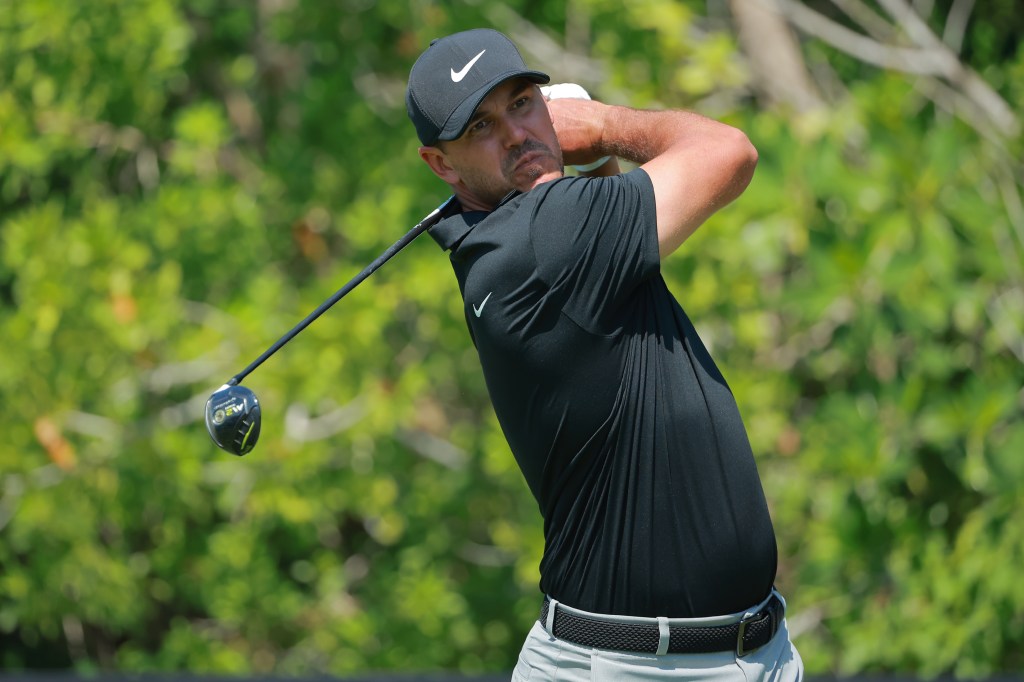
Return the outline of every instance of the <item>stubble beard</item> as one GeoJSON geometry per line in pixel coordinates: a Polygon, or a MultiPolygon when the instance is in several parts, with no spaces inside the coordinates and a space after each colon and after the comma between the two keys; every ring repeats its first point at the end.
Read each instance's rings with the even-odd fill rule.
{"type": "Polygon", "coordinates": [[[464,184],[478,197],[484,202],[495,207],[513,190],[528,191],[539,178],[553,170],[550,163],[545,163],[545,158],[554,160],[556,169],[563,169],[560,149],[554,149],[537,140],[529,139],[508,153],[501,163],[501,180],[474,169],[462,169],[460,173],[464,184]],[[531,162],[524,167],[517,170],[516,165],[525,154],[539,152],[544,155],[531,162]]]}
{"type": "Polygon", "coordinates": [[[557,168],[561,170],[563,166],[561,152],[559,148],[554,149],[537,140],[527,139],[518,147],[512,150],[505,158],[502,163],[502,173],[511,186],[515,186],[514,175],[516,171],[515,167],[522,157],[530,153],[539,152],[545,156],[532,162],[518,172],[525,181],[524,184],[531,186],[538,179],[553,169],[543,162],[545,157],[555,161],[557,168]]]}

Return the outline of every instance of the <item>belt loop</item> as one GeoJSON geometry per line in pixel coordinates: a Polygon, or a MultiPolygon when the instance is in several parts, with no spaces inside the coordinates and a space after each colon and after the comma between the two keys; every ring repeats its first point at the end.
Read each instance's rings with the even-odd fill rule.
{"type": "Polygon", "coordinates": [[[554,629],[554,624],[555,612],[559,602],[553,598],[549,598],[549,607],[546,619],[545,628],[549,634],[553,637],[555,636],[554,629]]]}
{"type": "Polygon", "coordinates": [[[670,640],[670,629],[667,617],[658,617],[659,637],[659,644],[655,655],[661,656],[667,654],[668,652],[670,640]]]}

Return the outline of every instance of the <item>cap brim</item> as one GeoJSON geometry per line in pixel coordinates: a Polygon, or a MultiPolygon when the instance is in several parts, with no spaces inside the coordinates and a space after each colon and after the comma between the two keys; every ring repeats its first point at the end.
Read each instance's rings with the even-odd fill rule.
{"type": "Polygon", "coordinates": [[[497,76],[464,100],[451,114],[438,135],[438,140],[450,141],[457,139],[462,136],[477,108],[492,90],[502,83],[513,78],[523,78],[538,84],[545,84],[550,82],[550,77],[543,72],[528,70],[518,70],[504,73],[497,76]]]}

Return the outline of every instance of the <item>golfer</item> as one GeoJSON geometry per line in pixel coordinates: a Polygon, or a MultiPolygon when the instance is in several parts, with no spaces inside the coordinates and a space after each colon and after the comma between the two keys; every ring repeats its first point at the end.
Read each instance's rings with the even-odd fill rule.
{"type": "Polygon", "coordinates": [[[462,208],[429,231],[449,254],[464,300],[466,318],[499,422],[544,518],[545,551],[540,566],[540,617],[525,640],[513,680],[701,679],[791,682],[802,678],[803,663],[788,636],[783,599],[773,588],[777,564],[776,540],[752,452],[734,397],[684,311],[665,285],[659,267],[704,221],[743,192],[754,172],[758,155],[743,132],[685,111],[642,111],[581,99],[544,97],[548,74],[528,69],[512,41],[496,31],[478,28],[434,41],[412,66],[406,95],[408,111],[421,143],[418,154],[454,194],[462,208]],[[565,176],[563,162],[584,167],[581,176],[565,176]],[[617,157],[640,166],[618,175],[617,157]]]}

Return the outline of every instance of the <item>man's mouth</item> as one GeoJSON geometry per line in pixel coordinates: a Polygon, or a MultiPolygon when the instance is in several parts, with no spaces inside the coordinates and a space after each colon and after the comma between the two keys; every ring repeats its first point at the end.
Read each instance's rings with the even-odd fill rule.
{"type": "Polygon", "coordinates": [[[529,164],[539,159],[543,155],[542,152],[536,151],[531,151],[524,154],[516,161],[513,167],[513,171],[516,171],[529,164]]]}
{"type": "Polygon", "coordinates": [[[509,176],[521,170],[527,165],[536,162],[544,156],[553,156],[552,152],[544,144],[532,140],[528,140],[517,150],[506,158],[506,166],[509,176]]]}

